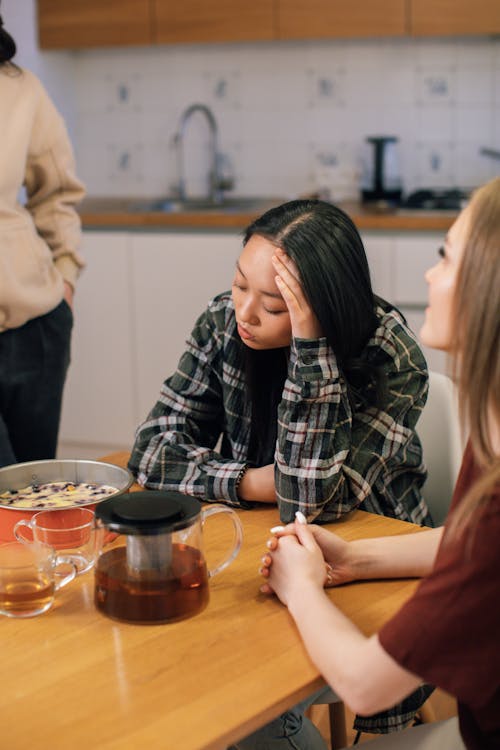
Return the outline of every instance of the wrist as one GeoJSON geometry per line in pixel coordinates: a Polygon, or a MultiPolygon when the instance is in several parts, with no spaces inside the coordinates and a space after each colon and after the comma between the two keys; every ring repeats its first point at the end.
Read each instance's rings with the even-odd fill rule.
{"type": "Polygon", "coordinates": [[[235,483],[235,491],[237,496],[242,499],[245,499],[243,495],[241,494],[240,487],[242,481],[248,469],[248,465],[244,465],[240,470],[236,478],[235,483]]]}
{"type": "Polygon", "coordinates": [[[315,580],[309,580],[305,581],[298,581],[289,589],[287,605],[291,615],[296,621],[307,612],[313,611],[314,603],[326,596],[322,583],[315,580]]]}
{"type": "Polygon", "coordinates": [[[362,539],[350,542],[347,552],[347,563],[349,568],[352,572],[353,580],[371,579],[376,571],[376,556],[372,555],[371,540],[362,539]]]}
{"type": "Polygon", "coordinates": [[[238,491],[238,497],[243,500],[264,503],[276,503],[276,498],[274,480],[274,465],[268,465],[261,467],[248,467],[244,472],[239,482],[238,491]]]}

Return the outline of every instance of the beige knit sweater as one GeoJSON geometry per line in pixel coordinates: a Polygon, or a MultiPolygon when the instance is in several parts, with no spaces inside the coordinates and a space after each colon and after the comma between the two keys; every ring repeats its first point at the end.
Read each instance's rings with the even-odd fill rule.
{"type": "Polygon", "coordinates": [[[23,325],[26,321],[48,312],[57,306],[63,297],[64,279],[74,286],[80,270],[84,264],[78,253],[81,236],[81,224],[74,207],[84,196],[84,187],[74,174],[74,160],[71,146],[64,123],[39,80],[27,70],[17,70],[9,65],[0,65],[0,332],[23,325]],[[19,201],[20,188],[25,185],[26,203],[23,207],[19,201]]]}

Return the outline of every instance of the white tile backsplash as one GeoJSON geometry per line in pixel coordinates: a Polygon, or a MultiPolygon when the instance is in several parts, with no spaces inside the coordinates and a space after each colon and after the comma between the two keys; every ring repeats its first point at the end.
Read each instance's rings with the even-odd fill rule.
{"type": "MultiPolygon", "coordinates": [[[[480,146],[499,147],[500,117],[500,39],[430,39],[336,40],[217,45],[188,45],[83,51],[74,56],[77,127],[75,145],[80,173],[93,195],[164,195],[177,180],[177,164],[172,143],[183,110],[195,101],[211,106],[219,125],[219,148],[228,158],[236,179],[235,194],[274,194],[286,197],[318,188],[327,179],[338,179],[338,193],[346,189],[347,182],[358,178],[366,135],[397,135],[403,185],[407,191],[423,186],[474,186],[500,170],[499,163],[478,155],[480,146]],[[338,167],[326,176],[317,155],[341,154],[338,167]]],[[[198,192],[206,183],[207,158],[202,152],[206,136],[191,137],[189,179],[198,192]]]]}
{"type": "Polygon", "coordinates": [[[458,142],[465,141],[472,143],[478,143],[483,145],[491,142],[494,134],[493,123],[493,114],[491,106],[478,105],[475,107],[468,107],[464,106],[456,107],[454,112],[455,122],[455,133],[458,142]]]}

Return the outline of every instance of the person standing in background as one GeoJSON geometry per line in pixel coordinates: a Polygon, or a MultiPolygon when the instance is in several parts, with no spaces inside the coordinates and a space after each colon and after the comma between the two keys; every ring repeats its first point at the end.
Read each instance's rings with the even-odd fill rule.
{"type": "Polygon", "coordinates": [[[56,453],[63,389],[70,358],[70,344],[73,321],[72,304],[75,283],[84,263],[77,251],[81,240],[81,225],[75,206],[85,195],[84,187],[74,174],[74,157],[64,122],[39,80],[30,72],[10,62],[16,53],[16,43],[4,28],[0,15],[0,466],[31,460],[54,458],[56,453]],[[18,197],[24,185],[27,202],[23,206],[18,197]]]}

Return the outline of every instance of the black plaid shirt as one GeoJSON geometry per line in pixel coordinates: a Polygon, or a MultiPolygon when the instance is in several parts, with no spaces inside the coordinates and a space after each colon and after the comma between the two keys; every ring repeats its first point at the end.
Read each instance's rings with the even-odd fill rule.
{"type": "MultiPolygon", "coordinates": [[[[275,487],[282,522],[292,521],[298,509],[310,520],[331,521],[356,508],[421,524],[432,524],[420,490],[425,478],[421,446],[414,428],[427,396],[428,380],[426,364],[421,350],[397,310],[377,308],[379,324],[362,355],[384,367],[388,381],[388,397],[383,409],[367,407],[353,413],[348,400],[345,383],[338,370],[335,355],[324,338],[313,340],[294,339],[291,344],[288,374],[278,412],[278,435],[275,456],[275,487]]],[[[196,323],[176,372],[164,382],[159,399],[143,424],[138,428],[129,466],[141,484],[152,489],[174,489],[208,502],[219,501],[238,507],[249,507],[237,497],[236,481],[247,460],[251,418],[245,404],[245,379],[237,339],[235,316],[230,292],[215,297],[196,323]]]]}

